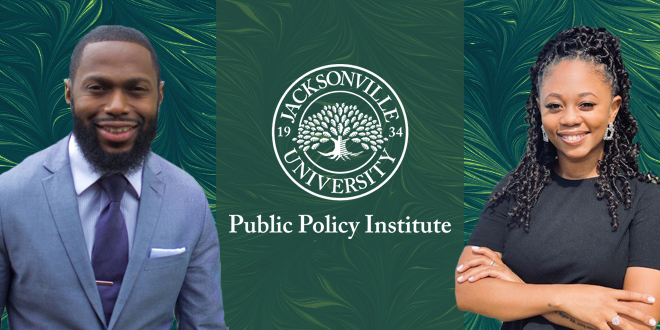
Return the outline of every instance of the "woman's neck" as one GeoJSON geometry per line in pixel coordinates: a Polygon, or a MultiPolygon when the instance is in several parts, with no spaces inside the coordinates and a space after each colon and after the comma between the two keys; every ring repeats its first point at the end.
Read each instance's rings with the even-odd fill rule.
{"type": "Polygon", "coordinates": [[[554,165],[554,171],[560,176],[566,179],[570,179],[574,180],[598,177],[599,176],[598,167],[598,161],[602,156],[600,154],[598,158],[583,160],[576,162],[570,160],[564,157],[558,157],[558,158],[554,165]]]}

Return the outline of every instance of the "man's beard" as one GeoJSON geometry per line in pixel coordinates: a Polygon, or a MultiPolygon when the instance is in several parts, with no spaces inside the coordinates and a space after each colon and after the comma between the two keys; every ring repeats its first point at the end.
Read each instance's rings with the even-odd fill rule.
{"type": "MultiPolygon", "coordinates": [[[[71,102],[71,108],[73,115],[73,132],[77,142],[85,158],[93,167],[96,172],[103,175],[120,174],[128,175],[137,170],[141,166],[148,156],[150,152],[150,145],[156,136],[157,132],[157,113],[152,119],[145,121],[139,121],[136,129],[137,136],[131,149],[124,152],[111,153],[103,150],[98,140],[96,124],[100,120],[92,120],[88,127],[83,121],[75,112],[73,102],[71,102]]],[[[112,119],[115,121],[120,119],[112,119]]]]}

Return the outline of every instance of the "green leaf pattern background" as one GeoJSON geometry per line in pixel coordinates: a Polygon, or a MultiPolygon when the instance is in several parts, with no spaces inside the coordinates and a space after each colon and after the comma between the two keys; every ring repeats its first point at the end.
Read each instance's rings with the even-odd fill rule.
{"type": "MultiPolygon", "coordinates": [[[[0,174],[19,163],[26,157],[49,146],[70,133],[73,124],[69,106],[65,103],[63,79],[68,77],[70,57],[76,43],[84,34],[98,25],[119,24],[136,28],[148,36],[159,57],[162,78],[165,82],[164,100],[159,113],[159,133],[152,147],[154,151],[194,176],[205,191],[211,207],[215,212],[215,157],[215,114],[215,3],[210,1],[186,0],[132,1],[4,1],[0,3],[0,174]]],[[[8,329],[4,313],[2,330],[8,329]]]]}
{"type": "MultiPolygon", "coordinates": [[[[464,147],[465,167],[465,238],[466,242],[492,189],[503,176],[516,166],[526,147],[526,127],[524,121],[524,106],[530,89],[529,72],[543,44],[559,31],[581,24],[605,28],[620,39],[624,61],[632,83],[630,107],[641,129],[635,140],[641,142],[640,170],[660,174],[660,106],[660,17],[660,3],[649,1],[558,0],[552,1],[469,1],[465,2],[465,143],[464,147]]],[[[477,330],[499,329],[501,322],[466,312],[464,329],[477,330]]]]}

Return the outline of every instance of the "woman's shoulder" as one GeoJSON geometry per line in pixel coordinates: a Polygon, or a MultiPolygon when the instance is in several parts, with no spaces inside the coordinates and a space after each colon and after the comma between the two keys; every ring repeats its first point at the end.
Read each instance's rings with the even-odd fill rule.
{"type": "Polygon", "coordinates": [[[632,196],[632,205],[633,209],[637,209],[638,206],[642,206],[647,207],[652,205],[660,211],[660,184],[653,182],[643,181],[637,178],[629,179],[632,196]]]}
{"type": "Polygon", "coordinates": [[[648,181],[644,180],[641,180],[637,178],[630,178],[629,181],[633,192],[647,193],[651,194],[655,194],[660,198],[660,185],[657,181],[653,180],[648,181]]]}
{"type": "Polygon", "coordinates": [[[515,169],[509,172],[505,175],[503,177],[495,186],[492,191],[493,194],[498,192],[502,192],[511,179],[515,170],[515,169]]]}

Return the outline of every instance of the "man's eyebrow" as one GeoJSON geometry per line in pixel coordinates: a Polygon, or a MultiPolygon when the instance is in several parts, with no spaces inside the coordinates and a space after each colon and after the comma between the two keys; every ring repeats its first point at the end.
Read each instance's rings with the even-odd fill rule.
{"type": "Polygon", "coordinates": [[[109,79],[99,76],[88,76],[83,79],[83,82],[94,81],[102,83],[109,83],[110,81],[109,79]]]}
{"type": "MultiPolygon", "coordinates": [[[[101,76],[89,76],[84,78],[83,82],[94,81],[104,84],[111,84],[112,82],[111,80],[101,76]]],[[[131,78],[125,81],[124,85],[133,85],[142,82],[146,83],[151,84],[151,81],[149,79],[142,77],[134,77],[136,78],[131,78]]]]}
{"type": "Polygon", "coordinates": [[[126,81],[126,84],[132,85],[138,83],[142,82],[151,84],[151,80],[143,77],[135,77],[137,78],[132,78],[126,81]]]}

